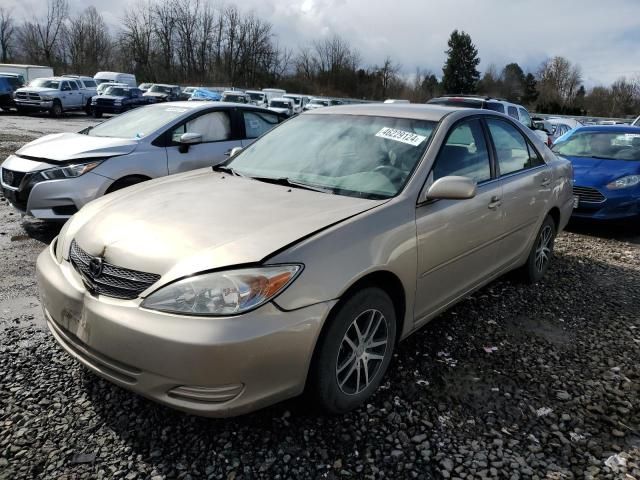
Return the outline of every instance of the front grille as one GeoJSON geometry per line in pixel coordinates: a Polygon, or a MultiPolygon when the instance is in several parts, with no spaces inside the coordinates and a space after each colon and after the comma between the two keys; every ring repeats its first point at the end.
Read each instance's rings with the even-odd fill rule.
{"type": "Polygon", "coordinates": [[[8,186],[15,188],[19,187],[23,179],[27,172],[20,172],[6,169],[2,167],[2,183],[8,186]]]}
{"type": "Polygon", "coordinates": [[[69,257],[71,262],[74,267],[82,276],[89,290],[98,294],[121,299],[132,299],[136,298],[145,290],[160,279],[160,275],[132,270],[112,265],[102,261],[102,271],[96,276],[90,267],[92,260],[100,260],[100,257],[95,257],[82,250],[75,241],[72,241],[69,257]]]}
{"type": "Polygon", "coordinates": [[[573,186],[573,194],[579,197],[579,202],[598,203],[604,202],[607,199],[597,189],[589,187],[573,186]]]}
{"type": "Polygon", "coordinates": [[[114,104],[114,100],[112,99],[97,98],[97,104],[101,106],[113,106],[114,104]]]}
{"type": "Polygon", "coordinates": [[[36,93],[32,92],[16,92],[16,98],[23,100],[39,101],[40,99],[40,95],[36,93]]]}

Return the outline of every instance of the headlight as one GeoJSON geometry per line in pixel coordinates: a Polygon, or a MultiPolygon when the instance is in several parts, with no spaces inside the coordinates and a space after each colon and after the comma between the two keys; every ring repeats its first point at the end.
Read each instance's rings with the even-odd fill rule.
{"type": "Polygon", "coordinates": [[[43,95],[45,96],[41,96],[41,99],[45,101],[52,101],[54,98],[51,96],[43,95]]]}
{"type": "Polygon", "coordinates": [[[49,180],[69,178],[77,177],[92,170],[102,163],[102,160],[80,164],[66,165],[67,166],[54,168],[42,171],[40,174],[44,179],[49,180]]]}
{"type": "Polygon", "coordinates": [[[607,188],[612,190],[628,188],[635,186],[640,184],[640,175],[630,175],[628,176],[622,177],[608,184],[607,188]]]}
{"type": "Polygon", "coordinates": [[[242,313],[257,308],[267,302],[285,289],[296,277],[302,269],[302,265],[278,265],[278,266],[250,268],[228,271],[223,271],[193,276],[168,285],[153,293],[143,301],[142,307],[149,309],[178,314],[210,316],[222,316],[242,313]]]}

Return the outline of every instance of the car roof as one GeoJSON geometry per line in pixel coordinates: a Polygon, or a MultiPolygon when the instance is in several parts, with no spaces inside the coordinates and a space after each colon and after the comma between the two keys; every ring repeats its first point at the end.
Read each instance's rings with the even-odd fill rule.
{"type": "Polygon", "coordinates": [[[240,104],[232,102],[205,102],[183,101],[178,101],[174,102],[165,102],[155,103],[149,106],[156,107],[175,107],[188,109],[193,111],[202,110],[209,108],[217,108],[221,107],[236,108],[243,108],[272,113],[270,110],[253,105],[246,104],[240,104]]]}
{"type": "Polygon", "coordinates": [[[596,132],[619,133],[629,133],[640,134],[640,126],[622,125],[589,125],[587,126],[577,127],[573,132],[596,132]]]}
{"type": "Polygon", "coordinates": [[[498,113],[493,111],[458,107],[443,106],[432,104],[393,104],[375,103],[371,104],[356,104],[327,107],[308,111],[304,114],[338,114],[359,115],[378,116],[419,119],[433,121],[439,121],[448,114],[453,112],[467,110],[474,113],[485,112],[498,113]]]}

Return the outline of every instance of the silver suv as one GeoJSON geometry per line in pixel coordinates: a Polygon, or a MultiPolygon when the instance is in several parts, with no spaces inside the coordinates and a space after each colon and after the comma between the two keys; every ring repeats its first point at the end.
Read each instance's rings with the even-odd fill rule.
{"type": "Polygon", "coordinates": [[[532,120],[530,115],[526,108],[520,105],[488,96],[472,95],[448,95],[440,97],[434,98],[426,102],[429,104],[441,105],[453,107],[489,109],[509,116],[531,129],[546,145],[547,142],[547,134],[542,130],[538,129],[532,120]]]}

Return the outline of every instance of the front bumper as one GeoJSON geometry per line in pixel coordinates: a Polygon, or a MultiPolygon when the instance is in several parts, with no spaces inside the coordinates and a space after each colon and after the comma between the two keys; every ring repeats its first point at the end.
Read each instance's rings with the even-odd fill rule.
{"type": "Polygon", "coordinates": [[[94,297],[86,291],[79,276],[67,260],[59,264],[54,257],[53,247],[48,247],[39,257],[37,263],[37,278],[45,316],[52,334],[65,350],[94,372],[112,382],[160,403],[193,414],[216,417],[223,417],[243,414],[299,394],[303,391],[312,354],[320,329],[334,302],[326,302],[286,313],[270,303],[252,312],[236,317],[207,318],[171,315],[140,308],[140,299],[129,301],[100,296],[94,297]]]}
{"type": "Polygon", "coordinates": [[[26,177],[19,188],[12,188],[3,183],[0,184],[3,195],[11,204],[15,208],[22,213],[44,220],[66,220],[91,200],[103,195],[113,181],[112,179],[90,172],[75,178],[36,181],[35,177],[39,174],[39,171],[26,173],[26,177]]]}
{"type": "Polygon", "coordinates": [[[127,105],[100,105],[92,104],[91,108],[96,111],[104,113],[112,113],[117,114],[121,113],[130,107],[127,105]]]}
{"type": "Polygon", "coordinates": [[[600,220],[620,220],[637,217],[640,217],[640,189],[635,187],[626,191],[623,189],[615,191],[606,191],[605,198],[603,202],[586,202],[580,201],[578,208],[573,210],[572,218],[600,220]]]}
{"type": "Polygon", "coordinates": [[[25,100],[15,99],[15,103],[16,107],[23,109],[36,110],[36,111],[47,110],[51,109],[53,105],[53,101],[45,101],[25,100]]]}

